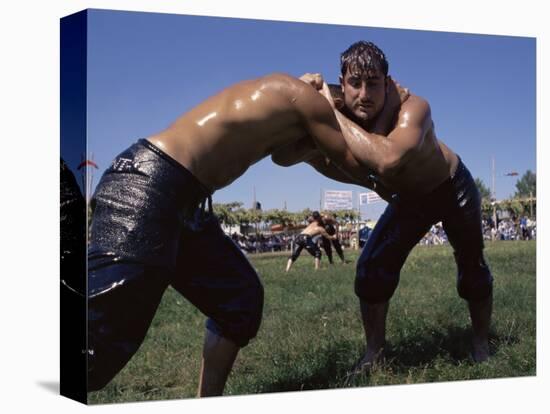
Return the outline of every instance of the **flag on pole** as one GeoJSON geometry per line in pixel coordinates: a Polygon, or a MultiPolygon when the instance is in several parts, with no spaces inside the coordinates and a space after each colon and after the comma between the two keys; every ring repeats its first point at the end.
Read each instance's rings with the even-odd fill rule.
{"type": "Polygon", "coordinates": [[[92,160],[87,159],[89,160],[84,160],[78,165],[77,169],[79,170],[83,168],[88,166],[93,167],[97,169],[99,168],[96,163],[92,160]]]}
{"type": "Polygon", "coordinates": [[[85,195],[85,199],[87,203],[90,201],[93,185],[93,168],[99,169],[98,165],[93,161],[93,152],[90,157],[91,158],[86,158],[85,154],[81,154],[81,162],[76,169],[81,171],[82,183],[82,190],[85,195]]]}

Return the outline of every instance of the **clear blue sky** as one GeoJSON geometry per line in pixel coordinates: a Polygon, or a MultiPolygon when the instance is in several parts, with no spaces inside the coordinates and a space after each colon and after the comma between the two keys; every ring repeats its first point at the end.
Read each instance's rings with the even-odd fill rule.
{"type": "MultiPolygon", "coordinates": [[[[88,126],[89,150],[101,169],[94,174],[94,185],[116,154],[141,137],[145,137],[164,128],[182,113],[232,83],[277,71],[299,76],[305,72],[321,72],[328,82],[338,82],[340,53],[357,40],[372,40],[386,53],[390,66],[390,74],[414,93],[426,98],[430,103],[438,137],[460,155],[473,174],[491,187],[491,156],[496,159],[496,195],[499,200],[513,194],[517,177],[505,177],[506,172],[517,171],[521,176],[527,169],[536,170],[536,108],[535,39],[527,38],[315,24],[272,22],[268,21],[93,10],[89,14],[88,85],[88,126]]],[[[240,201],[250,208],[255,187],[257,199],[265,209],[286,207],[292,211],[319,207],[320,189],[365,191],[359,187],[338,183],[322,176],[306,165],[284,168],[276,166],[267,158],[253,166],[230,186],[215,193],[214,202],[240,201]]],[[[366,215],[374,219],[382,212],[383,204],[369,206],[366,215]]],[[[80,159],[68,160],[72,168],[80,159]]]]}

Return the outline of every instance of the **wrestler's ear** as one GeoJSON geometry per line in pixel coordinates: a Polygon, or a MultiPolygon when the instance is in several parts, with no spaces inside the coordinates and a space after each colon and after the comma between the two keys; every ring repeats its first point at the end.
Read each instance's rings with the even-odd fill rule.
{"type": "Polygon", "coordinates": [[[340,98],[334,98],[333,96],[333,101],[336,109],[341,110],[343,108],[344,104],[344,100],[340,98]]]}
{"type": "Polygon", "coordinates": [[[391,80],[391,76],[389,75],[388,74],[385,78],[384,83],[385,81],[385,90],[387,94],[389,91],[389,87],[391,82],[390,82],[391,80]]]}
{"type": "Polygon", "coordinates": [[[344,96],[345,98],[344,85],[344,78],[341,74],[339,77],[340,87],[341,85],[342,98],[340,98],[334,99],[334,103],[336,108],[339,110],[341,110],[345,105],[344,96]]]}

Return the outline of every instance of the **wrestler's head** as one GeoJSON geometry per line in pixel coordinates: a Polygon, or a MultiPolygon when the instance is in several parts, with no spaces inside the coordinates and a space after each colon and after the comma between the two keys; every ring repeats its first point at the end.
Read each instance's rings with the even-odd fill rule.
{"type": "Polygon", "coordinates": [[[335,217],[329,214],[324,214],[323,213],[322,218],[326,225],[327,224],[335,224],[336,222],[335,217]]]}
{"type": "Polygon", "coordinates": [[[384,54],[377,46],[370,42],[360,41],[353,44],[341,54],[341,71],[340,82],[346,111],[360,124],[369,122],[376,118],[384,106],[386,91],[388,87],[388,63],[384,54]]]}
{"type": "Polygon", "coordinates": [[[313,211],[312,215],[313,221],[316,221],[320,226],[324,225],[324,223],[320,214],[318,211],[313,211]]]}

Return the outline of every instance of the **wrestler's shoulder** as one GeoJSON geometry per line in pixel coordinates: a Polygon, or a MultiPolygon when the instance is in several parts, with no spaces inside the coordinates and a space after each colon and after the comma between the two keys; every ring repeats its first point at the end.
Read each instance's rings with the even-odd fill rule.
{"type": "Polygon", "coordinates": [[[233,85],[233,86],[227,90],[234,94],[257,92],[259,98],[262,94],[275,92],[278,94],[285,94],[302,87],[307,86],[305,83],[292,76],[282,72],[275,72],[254,79],[244,80],[233,85]]]}
{"type": "Polygon", "coordinates": [[[429,103],[427,99],[421,96],[414,94],[411,93],[404,103],[403,102],[403,106],[408,105],[429,105],[429,103]]]}
{"type": "Polygon", "coordinates": [[[430,105],[428,101],[424,98],[418,95],[411,94],[407,99],[401,106],[400,115],[408,114],[408,117],[412,116],[417,117],[423,118],[430,115],[431,111],[430,105]]]}

